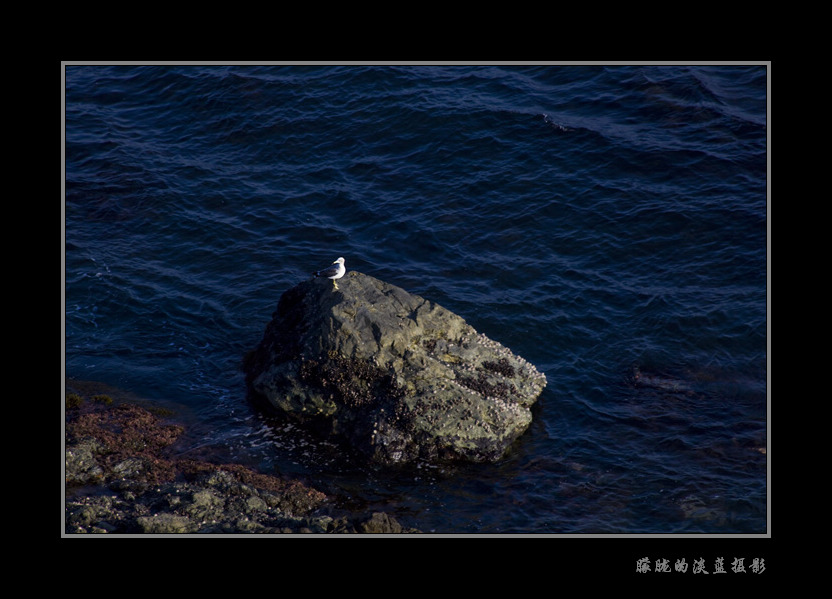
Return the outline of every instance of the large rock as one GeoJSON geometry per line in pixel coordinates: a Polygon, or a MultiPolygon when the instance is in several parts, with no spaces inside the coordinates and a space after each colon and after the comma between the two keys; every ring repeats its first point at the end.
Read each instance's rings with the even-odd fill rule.
{"type": "Polygon", "coordinates": [[[255,402],[316,428],[326,434],[344,440],[377,463],[388,464],[406,462],[419,458],[428,460],[455,459],[490,462],[503,456],[511,443],[526,430],[532,420],[530,410],[546,383],[545,376],[529,363],[468,325],[462,318],[436,304],[367,275],[352,271],[338,281],[337,289],[327,278],[304,281],[284,293],[258,347],[247,355],[244,367],[250,395],[255,402]]]}

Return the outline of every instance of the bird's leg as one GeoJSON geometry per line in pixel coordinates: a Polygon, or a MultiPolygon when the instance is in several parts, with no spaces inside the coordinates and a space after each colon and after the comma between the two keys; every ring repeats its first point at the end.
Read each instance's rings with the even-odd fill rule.
{"type": "Polygon", "coordinates": [[[333,280],[334,288],[334,290],[338,290],[337,281],[333,280]]]}

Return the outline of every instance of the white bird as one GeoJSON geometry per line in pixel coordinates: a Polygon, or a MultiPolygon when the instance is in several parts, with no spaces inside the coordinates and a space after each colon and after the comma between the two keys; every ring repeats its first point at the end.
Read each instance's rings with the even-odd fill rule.
{"type": "Polygon", "coordinates": [[[326,277],[334,281],[334,289],[338,289],[336,280],[342,277],[346,271],[344,264],[345,260],[343,257],[339,257],[331,266],[325,269],[318,271],[312,273],[314,277],[326,277]]]}

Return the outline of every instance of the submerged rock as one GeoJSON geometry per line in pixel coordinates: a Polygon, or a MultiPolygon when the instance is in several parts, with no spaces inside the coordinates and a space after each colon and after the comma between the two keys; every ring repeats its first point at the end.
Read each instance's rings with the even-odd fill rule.
{"type": "Polygon", "coordinates": [[[312,426],[327,435],[342,439],[376,463],[391,464],[416,460],[460,459],[474,461],[498,460],[531,423],[530,408],[546,385],[546,377],[527,361],[477,331],[458,316],[439,305],[367,275],[353,271],[341,279],[336,289],[330,280],[313,279],[299,284],[284,293],[258,347],[247,355],[244,366],[249,393],[254,403],[312,426]]]}
{"type": "Polygon", "coordinates": [[[402,526],[394,517],[382,512],[351,512],[337,507],[338,499],[296,480],[258,472],[237,464],[220,464],[184,457],[172,449],[183,428],[136,404],[100,402],[73,392],[67,394],[65,436],[65,534],[99,533],[120,534],[260,533],[413,533],[419,530],[402,526]]]}

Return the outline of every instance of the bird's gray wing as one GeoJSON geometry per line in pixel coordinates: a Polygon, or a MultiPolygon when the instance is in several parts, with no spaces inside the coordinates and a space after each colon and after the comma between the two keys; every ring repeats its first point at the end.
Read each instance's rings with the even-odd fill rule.
{"type": "Polygon", "coordinates": [[[328,268],[317,272],[317,276],[327,277],[334,276],[338,271],[338,265],[336,264],[328,268]]]}

